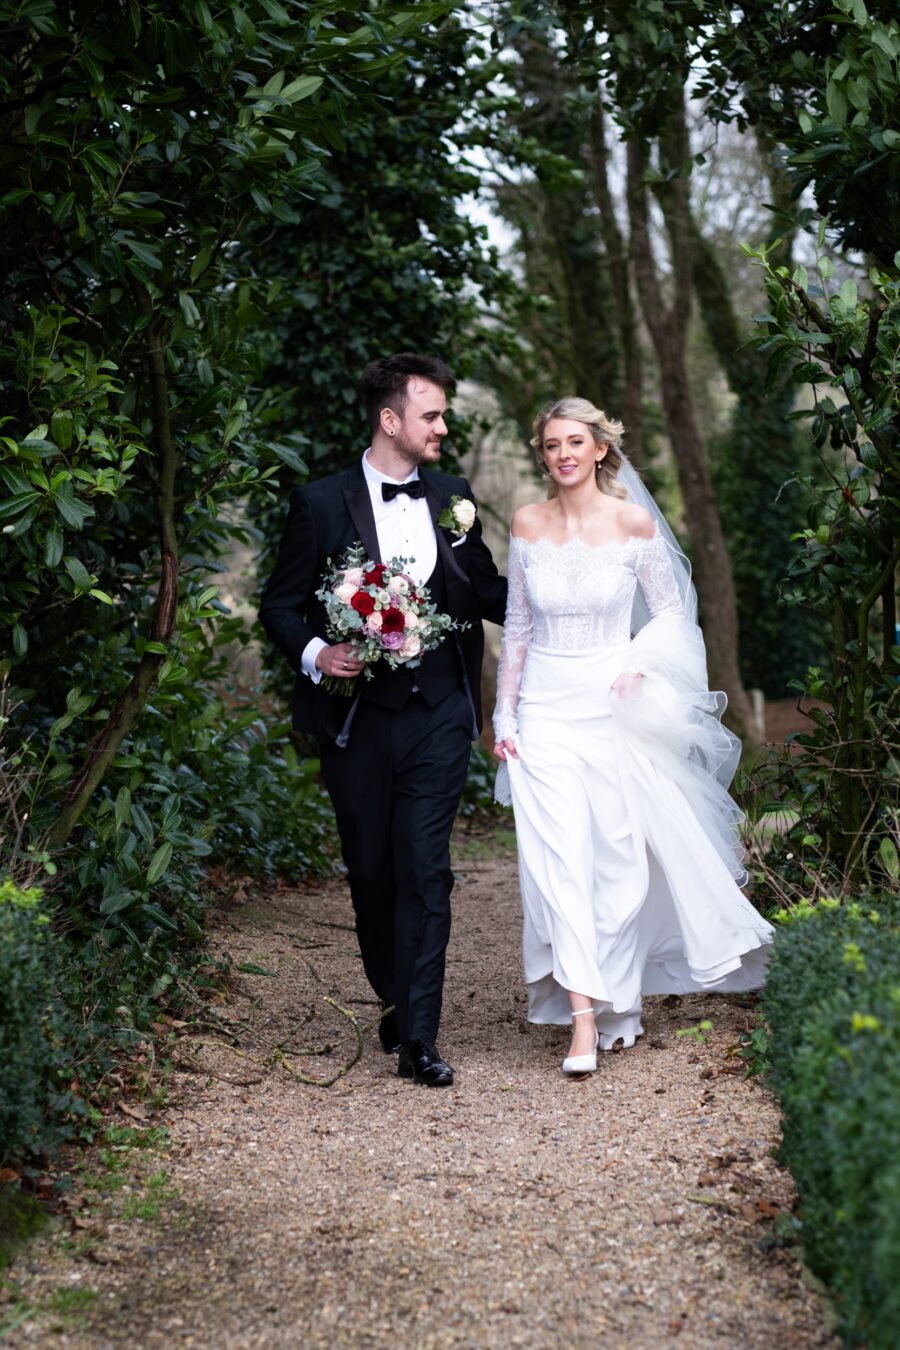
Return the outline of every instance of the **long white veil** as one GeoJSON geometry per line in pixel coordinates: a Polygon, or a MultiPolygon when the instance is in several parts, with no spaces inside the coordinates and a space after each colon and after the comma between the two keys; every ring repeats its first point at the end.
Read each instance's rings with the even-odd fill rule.
{"type": "Polygon", "coordinates": [[[629,651],[629,668],[645,674],[639,698],[614,700],[614,715],[624,741],[665,768],[687,795],[703,829],[737,880],[744,881],[745,873],[738,829],[743,813],[726,791],[740,762],[741,741],[721,723],[728,700],[724,692],[709,690],[704,639],[698,621],[698,603],[688,560],[662,511],[625,455],[615,481],[626,491],[627,499],[649,511],[666,546],[683,605],[683,616],[651,615],[641,587],[636,587],[632,616],[632,642],[629,651]]]}
{"type": "MultiPolygon", "coordinates": [[[[623,451],[619,449],[621,463],[616,476],[616,484],[626,492],[629,501],[644,508],[653,516],[660,536],[666,544],[673,567],[673,573],[682,597],[685,618],[690,622],[697,623],[698,607],[696,592],[691,580],[691,566],[662,511],[623,451]]],[[[651,615],[641,588],[637,587],[632,615],[632,633],[636,634],[650,621],[651,615]]]]}

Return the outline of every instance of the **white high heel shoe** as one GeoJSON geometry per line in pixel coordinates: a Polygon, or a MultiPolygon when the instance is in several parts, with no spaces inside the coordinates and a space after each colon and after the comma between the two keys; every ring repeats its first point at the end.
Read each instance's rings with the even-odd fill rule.
{"type": "MultiPolygon", "coordinates": [[[[563,1061],[562,1070],[566,1075],[579,1075],[595,1073],[597,1067],[597,1055],[596,1050],[600,1039],[595,1027],[595,1043],[593,1053],[568,1057],[563,1061]]],[[[594,1015],[594,1008],[578,1009],[572,1013],[573,1017],[587,1014],[594,1015]]]]}

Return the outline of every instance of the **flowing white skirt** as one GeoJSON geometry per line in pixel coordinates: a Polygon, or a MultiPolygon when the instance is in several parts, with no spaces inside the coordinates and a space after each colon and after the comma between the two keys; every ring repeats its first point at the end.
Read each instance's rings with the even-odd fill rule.
{"type": "Polygon", "coordinates": [[[642,705],[610,695],[610,684],[627,665],[623,647],[565,653],[530,649],[518,702],[518,758],[508,761],[509,781],[516,825],[523,918],[523,956],[531,1022],[569,1023],[571,1014],[566,990],[592,997],[601,1034],[640,1034],[641,994],[753,989],[763,984],[772,929],[744,897],[733,879],[738,869],[706,827],[704,796],[696,769],[646,729],[673,712],[644,695],[642,705]],[[643,737],[632,733],[643,717],[643,737]]]}

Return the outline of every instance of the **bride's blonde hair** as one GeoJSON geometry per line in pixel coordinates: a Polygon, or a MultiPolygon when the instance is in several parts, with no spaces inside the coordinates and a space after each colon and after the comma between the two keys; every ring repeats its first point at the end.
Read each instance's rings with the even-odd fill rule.
{"type": "MultiPolygon", "coordinates": [[[[547,424],[554,419],[576,420],[588,428],[596,446],[607,445],[607,452],[596,468],[596,480],[599,490],[615,498],[625,499],[628,495],[616,480],[622,461],[620,450],[624,427],[622,422],[609,417],[586,399],[575,396],[566,396],[541,411],[534,420],[532,444],[540,468],[545,468],[542,454],[544,435],[547,424]]],[[[558,486],[551,480],[548,492],[549,497],[556,497],[558,486]]]]}

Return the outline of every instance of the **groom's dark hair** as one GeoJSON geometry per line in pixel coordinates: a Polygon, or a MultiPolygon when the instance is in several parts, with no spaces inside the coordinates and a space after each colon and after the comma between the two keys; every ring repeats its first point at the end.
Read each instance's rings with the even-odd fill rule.
{"type": "Polygon", "coordinates": [[[438,358],[406,352],[371,361],[366,367],[360,380],[359,388],[371,432],[378,428],[382,409],[389,408],[401,417],[407,401],[407,387],[410,377],[417,376],[441,387],[448,396],[455,392],[456,382],[448,366],[438,358]]]}

